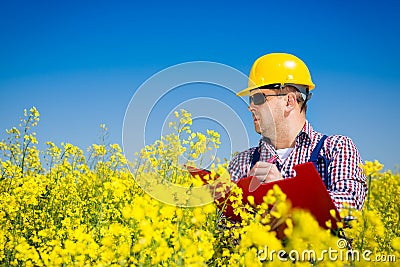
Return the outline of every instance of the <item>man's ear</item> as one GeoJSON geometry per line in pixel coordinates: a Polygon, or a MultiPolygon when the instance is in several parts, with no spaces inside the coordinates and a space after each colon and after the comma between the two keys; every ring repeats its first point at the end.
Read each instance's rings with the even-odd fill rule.
{"type": "Polygon", "coordinates": [[[287,111],[291,111],[292,110],[296,107],[297,103],[297,97],[295,93],[293,92],[291,92],[287,94],[287,98],[286,107],[287,111]]]}

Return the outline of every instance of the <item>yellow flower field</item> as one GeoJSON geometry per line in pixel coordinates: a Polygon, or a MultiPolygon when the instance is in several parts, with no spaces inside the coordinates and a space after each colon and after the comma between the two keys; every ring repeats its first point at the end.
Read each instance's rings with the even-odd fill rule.
{"type": "Polygon", "coordinates": [[[369,183],[368,195],[363,211],[343,210],[342,218],[349,215],[355,218],[344,231],[348,239],[338,238],[328,230],[322,229],[311,215],[304,211],[293,211],[290,217],[284,194],[276,186],[264,199],[264,203],[257,207],[241,203],[240,190],[230,183],[226,168],[227,162],[215,165],[210,180],[218,173],[225,186],[217,189],[219,196],[226,195],[235,207],[243,220],[239,223],[233,223],[222,216],[209,191],[202,189],[200,180],[192,177],[181,164],[181,159],[186,158],[186,164],[192,165],[201,160],[206,151],[219,148],[219,134],[208,129],[206,133],[191,132],[191,115],[185,111],[176,112],[177,121],[169,124],[175,132],[144,148],[135,162],[127,162],[119,145],[93,144],[87,151],[68,143],[56,144],[47,141],[47,149],[41,152],[36,148],[37,140],[33,127],[39,122],[39,113],[34,107],[25,112],[20,125],[7,131],[7,139],[0,142],[0,266],[264,266],[400,266],[400,174],[381,171],[382,165],[377,162],[366,162],[364,167],[369,183]],[[272,226],[278,219],[286,223],[285,240],[278,239],[272,226]],[[353,245],[349,254],[348,242],[353,245]],[[274,202],[276,209],[268,209],[274,202]]]}

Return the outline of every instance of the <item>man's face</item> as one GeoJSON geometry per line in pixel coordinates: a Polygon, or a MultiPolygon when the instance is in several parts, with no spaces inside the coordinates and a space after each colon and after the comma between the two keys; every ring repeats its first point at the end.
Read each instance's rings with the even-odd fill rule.
{"type": "Polygon", "coordinates": [[[272,137],[276,132],[276,124],[283,103],[280,95],[277,96],[276,90],[268,89],[257,89],[251,91],[250,96],[250,104],[248,108],[251,113],[252,111],[253,120],[256,133],[261,133],[265,137],[272,137]]]}

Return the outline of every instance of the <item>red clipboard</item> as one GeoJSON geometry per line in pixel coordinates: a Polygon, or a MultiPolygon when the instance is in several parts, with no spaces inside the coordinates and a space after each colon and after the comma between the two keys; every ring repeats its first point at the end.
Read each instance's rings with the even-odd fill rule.
{"type": "MultiPolygon", "coordinates": [[[[263,202],[263,198],[269,190],[271,190],[275,184],[279,186],[282,191],[286,194],[288,200],[290,200],[292,208],[297,208],[309,211],[315,218],[321,227],[328,228],[326,222],[331,221],[331,229],[336,229],[337,225],[336,222],[340,221],[340,215],[313,163],[310,162],[294,166],[296,176],[294,177],[264,184],[261,184],[256,177],[250,177],[244,178],[238,181],[237,184],[243,191],[243,202],[248,203],[248,196],[252,195],[254,198],[254,203],[258,205],[263,202]],[[331,210],[334,211],[336,219],[331,216],[331,210]],[[252,180],[254,179],[253,183],[251,186],[252,180]]],[[[194,176],[198,175],[205,184],[209,182],[203,177],[211,173],[208,170],[191,167],[187,167],[188,171],[194,176]]],[[[233,214],[233,208],[228,205],[224,211],[224,214],[228,217],[234,220],[240,220],[240,216],[233,214]]]]}

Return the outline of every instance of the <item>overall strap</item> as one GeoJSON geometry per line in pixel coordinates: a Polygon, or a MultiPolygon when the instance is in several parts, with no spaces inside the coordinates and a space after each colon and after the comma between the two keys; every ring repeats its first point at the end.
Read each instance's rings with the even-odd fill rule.
{"type": "Polygon", "coordinates": [[[254,165],[258,162],[260,158],[260,154],[261,146],[257,146],[252,155],[250,170],[254,167],[254,165]]]}
{"type": "Polygon", "coordinates": [[[318,161],[320,150],[322,149],[324,142],[327,137],[328,136],[324,135],[317,144],[313,151],[312,152],[309,162],[313,162],[317,168],[317,165],[316,165],[318,161]]]}
{"type": "Polygon", "coordinates": [[[321,157],[320,152],[323,146],[324,142],[327,137],[328,136],[324,135],[317,144],[313,151],[312,152],[309,162],[313,162],[315,166],[315,167],[318,171],[318,163],[323,162],[324,162],[325,167],[324,176],[324,182],[326,187],[329,188],[330,180],[330,178],[328,172],[328,166],[330,162],[329,159],[326,158],[326,156],[322,156],[321,157]]]}

